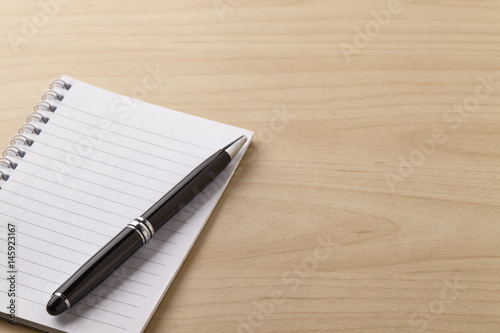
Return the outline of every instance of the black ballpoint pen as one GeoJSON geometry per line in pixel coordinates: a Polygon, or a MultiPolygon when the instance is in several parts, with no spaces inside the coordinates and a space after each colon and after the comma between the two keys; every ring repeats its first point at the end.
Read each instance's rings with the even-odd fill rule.
{"type": "Polygon", "coordinates": [[[196,168],[141,216],[130,223],[82,266],[52,294],[46,308],[50,315],[59,315],[74,305],[98,286],[138,250],[151,239],[157,229],[158,230],[166,223],[221,173],[247,141],[247,137],[243,136],[215,153],[196,168]]]}

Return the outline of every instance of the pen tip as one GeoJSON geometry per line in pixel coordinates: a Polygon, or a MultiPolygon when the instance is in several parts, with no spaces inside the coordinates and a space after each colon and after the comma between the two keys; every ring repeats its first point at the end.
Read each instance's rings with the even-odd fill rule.
{"type": "Polygon", "coordinates": [[[65,301],[59,296],[53,295],[47,304],[46,310],[50,315],[55,316],[62,314],[66,309],[67,311],[67,305],[65,301]]]}
{"type": "Polygon", "coordinates": [[[234,158],[239,151],[244,145],[247,141],[248,140],[246,136],[243,135],[228,145],[222,150],[225,150],[227,154],[228,153],[232,160],[234,158]]]}

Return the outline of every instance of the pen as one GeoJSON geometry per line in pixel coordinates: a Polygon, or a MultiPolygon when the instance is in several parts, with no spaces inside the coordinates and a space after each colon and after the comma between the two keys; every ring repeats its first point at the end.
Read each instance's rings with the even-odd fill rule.
{"type": "Polygon", "coordinates": [[[247,140],[245,136],[241,137],[215,153],[196,168],[142,215],[130,223],[82,266],[53,293],[47,305],[46,309],[49,314],[55,316],[61,314],[82,299],[99,285],[154,236],[155,231],[160,229],[166,223],[221,173],[241,149],[247,140]]]}

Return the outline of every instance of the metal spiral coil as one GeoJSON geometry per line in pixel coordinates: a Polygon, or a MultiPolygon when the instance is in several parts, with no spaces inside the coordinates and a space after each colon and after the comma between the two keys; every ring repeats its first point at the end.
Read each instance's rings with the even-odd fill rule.
{"type": "Polygon", "coordinates": [[[13,154],[19,157],[22,158],[25,156],[26,152],[23,151],[17,147],[12,145],[7,146],[2,153],[3,158],[4,157],[7,157],[9,153],[10,152],[15,153],[13,154]]]}
{"type": "Polygon", "coordinates": [[[69,90],[72,86],[64,81],[60,79],[54,79],[49,86],[49,87],[52,91],[55,87],[63,88],[61,89],[69,90]]]}
{"type": "Polygon", "coordinates": [[[34,111],[38,111],[43,110],[53,112],[57,109],[57,107],[52,105],[45,101],[41,101],[37,103],[34,108],[34,111]]]}
{"type": "Polygon", "coordinates": [[[42,96],[42,100],[45,101],[49,99],[51,97],[56,100],[58,101],[62,101],[64,98],[64,96],[60,94],[53,90],[47,90],[42,96]]]}
{"type": "MultiPolygon", "coordinates": [[[[35,105],[34,111],[30,113],[26,119],[26,123],[21,125],[18,130],[18,134],[12,137],[10,144],[2,152],[0,159],[0,167],[4,167],[13,170],[17,168],[18,164],[11,159],[12,156],[18,158],[25,158],[26,152],[19,147],[19,144],[30,147],[35,141],[31,138],[25,135],[26,131],[33,135],[40,135],[42,130],[33,124],[35,120],[42,124],[46,124],[51,119],[41,112],[55,112],[57,107],[49,103],[52,100],[61,102],[65,96],[55,90],[57,87],[59,91],[61,90],[69,90],[72,86],[66,82],[60,79],[54,79],[49,86],[50,90],[46,91],[42,96],[42,100],[35,105]]],[[[11,176],[4,171],[0,170],[0,181],[7,181],[11,176]]]]}
{"type": "Polygon", "coordinates": [[[0,180],[6,181],[8,180],[10,176],[6,174],[1,171],[0,172],[0,180]]]}
{"type": "Polygon", "coordinates": [[[38,135],[41,133],[41,129],[40,129],[29,123],[25,123],[18,129],[18,133],[21,135],[24,134],[25,131],[28,130],[32,133],[36,135],[38,135]]]}
{"type": "Polygon", "coordinates": [[[36,119],[41,122],[46,124],[50,119],[50,118],[44,116],[41,112],[37,111],[33,111],[35,112],[31,112],[26,119],[27,124],[28,123],[30,123],[35,119],[36,119]]]}
{"type": "Polygon", "coordinates": [[[11,139],[10,144],[13,145],[19,144],[18,143],[18,141],[21,141],[24,145],[29,146],[33,146],[31,145],[35,142],[23,135],[16,135],[11,139]]]}
{"type": "Polygon", "coordinates": [[[4,157],[1,157],[0,160],[0,165],[3,165],[7,167],[8,168],[12,169],[16,169],[18,165],[19,164],[15,163],[8,158],[4,157]]]}

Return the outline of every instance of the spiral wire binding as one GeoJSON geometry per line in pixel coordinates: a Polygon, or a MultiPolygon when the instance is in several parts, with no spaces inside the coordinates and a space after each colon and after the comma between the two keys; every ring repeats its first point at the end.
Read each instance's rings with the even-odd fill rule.
{"type": "MultiPolygon", "coordinates": [[[[25,135],[25,132],[29,132],[34,135],[39,135],[43,131],[32,123],[36,120],[44,125],[49,122],[50,118],[41,113],[43,111],[55,113],[57,107],[49,103],[50,100],[62,101],[65,96],[55,90],[57,88],[68,91],[71,87],[71,85],[60,79],[54,79],[49,86],[50,90],[46,91],[42,96],[42,101],[39,101],[34,107],[34,111],[30,113],[26,119],[26,123],[21,125],[18,130],[18,134],[12,137],[10,144],[2,152],[0,159],[0,167],[2,166],[12,170],[17,168],[18,164],[11,159],[12,156],[22,159],[26,156],[26,152],[17,146],[21,144],[29,147],[33,145],[34,140],[25,135]]],[[[11,176],[0,169],[0,181],[6,182],[11,176]]]]}
{"type": "Polygon", "coordinates": [[[16,145],[20,140],[24,145],[29,146],[33,146],[31,145],[35,142],[23,135],[16,135],[11,139],[10,144],[12,145],[16,145]]]}
{"type": "Polygon", "coordinates": [[[26,129],[27,130],[31,131],[34,134],[38,135],[41,133],[41,129],[37,128],[33,125],[28,123],[24,123],[19,129],[18,131],[19,135],[22,135],[26,129]]]}
{"type": "Polygon", "coordinates": [[[12,145],[7,146],[2,153],[3,158],[4,157],[7,157],[9,152],[11,152],[15,154],[17,156],[21,158],[22,158],[25,156],[26,152],[23,151],[17,147],[12,145]]]}
{"type": "Polygon", "coordinates": [[[37,103],[34,108],[34,111],[38,111],[41,109],[47,111],[54,112],[57,108],[57,107],[52,105],[47,102],[43,101],[41,101],[37,103]]]}
{"type": "Polygon", "coordinates": [[[8,180],[10,176],[6,174],[1,171],[0,172],[0,180],[6,181],[8,180]]]}
{"type": "Polygon", "coordinates": [[[63,89],[68,90],[71,88],[71,85],[60,79],[54,79],[49,86],[49,87],[52,91],[55,87],[59,87],[63,89]]]}

